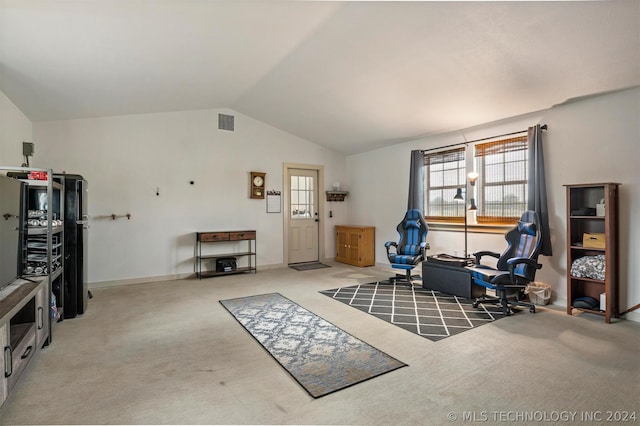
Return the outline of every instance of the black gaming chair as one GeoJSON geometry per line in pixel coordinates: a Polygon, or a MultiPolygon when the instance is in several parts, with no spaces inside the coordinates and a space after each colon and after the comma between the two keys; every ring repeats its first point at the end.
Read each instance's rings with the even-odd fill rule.
{"type": "Polygon", "coordinates": [[[495,291],[496,297],[485,295],[473,301],[473,305],[476,309],[479,303],[487,301],[499,302],[505,315],[512,315],[511,305],[528,306],[531,313],[535,313],[535,305],[523,301],[526,285],[534,280],[536,271],[543,266],[537,262],[542,240],[538,217],[534,211],[525,211],[516,227],[506,233],[505,238],[509,245],[503,254],[487,251],[482,251],[475,253],[475,265],[469,267],[474,283],[495,291]],[[497,264],[495,268],[481,264],[481,258],[486,255],[498,258],[497,264]]]}
{"type": "Polygon", "coordinates": [[[407,285],[412,285],[410,281],[421,277],[411,275],[412,270],[425,258],[425,250],[429,248],[426,240],[426,236],[428,232],[428,227],[421,212],[417,209],[410,209],[406,213],[402,222],[398,224],[396,228],[400,236],[398,242],[388,241],[384,244],[387,252],[387,256],[392,268],[404,270],[405,274],[398,274],[390,279],[391,283],[401,280],[405,280],[407,285]]]}

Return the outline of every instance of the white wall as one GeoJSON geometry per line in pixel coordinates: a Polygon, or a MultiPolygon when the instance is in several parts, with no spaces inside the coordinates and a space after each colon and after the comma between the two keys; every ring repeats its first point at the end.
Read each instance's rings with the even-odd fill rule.
{"type": "MultiPolygon", "coordinates": [[[[640,179],[638,171],[640,156],[640,88],[628,90],[565,104],[546,110],[444,135],[428,137],[392,147],[347,157],[347,169],[352,187],[350,197],[349,222],[376,226],[376,263],[387,266],[384,241],[397,239],[395,228],[406,210],[410,150],[415,149],[427,149],[521,130],[538,123],[546,123],[550,127],[543,137],[553,250],[553,257],[540,257],[544,267],[538,272],[537,279],[553,286],[555,303],[566,305],[566,204],[564,184],[607,182],[620,182],[620,311],[640,303],[640,224],[631,214],[640,211],[640,179]]],[[[464,246],[463,232],[430,231],[427,239],[432,247],[431,253],[462,251],[464,246]]],[[[502,252],[505,245],[503,235],[469,234],[469,252],[485,248],[502,252]]],[[[640,321],[640,315],[637,311],[627,317],[640,321]]]]}
{"type": "MultiPolygon", "coordinates": [[[[83,175],[89,181],[89,213],[92,217],[89,241],[89,279],[90,283],[115,281],[123,282],[152,277],[183,275],[193,272],[195,231],[257,229],[258,266],[283,264],[283,214],[266,213],[266,200],[249,199],[249,171],[266,172],[266,189],[283,190],[282,166],[285,162],[324,166],[326,183],[319,184],[322,191],[329,189],[333,181],[345,181],[344,156],[229,110],[199,110],[195,111],[34,123],[34,136],[37,154],[34,159],[37,166],[83,175]],[[218,112],[235,115],[235,132],[218,130],[218,112]],[[113,213],[120,215],[131,213],[131,219],[110,220],[107,216],[113,213]]],[[[328,211],[322,213],[327,220],[325,231],[326,257],[334,257],[332,221],[343,221],[347,211],[334,209],[334,219],[328,220],[328,211]]]]}
{"type": "MultiPolygon", "coordinates": [[[[387,266],[383,243],[396,238],[395,227],[406,209],[410,149],[426,149],[524,129],[536,123],[549,124],[544,140],[554,256],[540,259],[544,265],[537,278],[552,285],[556,303],[566,304],[566,212],[564,183],[620,181],[620,287],[621,311],[640,302],[640,263],[635,261],[640,256],[640,226],[630,213],[640,211],[640,180],[636,169],[640,153],[640,89],[634,88],[444,135],[429,137],[347,158],[235,112],[210,110],[38,123],[33,125],[0,91],[0,165],[19,165],[22,161],[22,141],[36,141],[36,154],[30,164],[83,175],[90,181],[90,213],[93,217],[90,244],[90,282],[111,281],[184,274],[192,272],[193,232],[197,230],[241,228],[258,229],[259,265],[273,265],[283,262],[282,214],[266,214],[264,202],[248,198],[248,171],[267,171],[267,189],[282,190],[282,162],[325,165],[324,189],[329,189],[335,180],[344,183],[350,192],[346,202],[328,204],[324,215],[325,257],[334,258],[333,225],[349,223],[376,226],[376,262],[387,266]],[[217,112],[236,115],[236,132],[217,131],[217,112]],[[133,215],[130,221],[97,218],[112,213],[133,215]],[[334,217],[328,218],[328,209],[333,209],[334,217]]],[[[431,231],[428,238],[434,253],[463,249],[463,232],[431,231]]],[[[504,248],[503,235],[470,234],[469,250],[504,248]]],[[[636,311],[627,317],[640,320],[636,311]]]]}
{"type": "Polygon", "coordinates": [[[0,90],[0,166],[20,166],[24,161],[22,154],[22,142],[32,142],[32,123],[0,90]]]}

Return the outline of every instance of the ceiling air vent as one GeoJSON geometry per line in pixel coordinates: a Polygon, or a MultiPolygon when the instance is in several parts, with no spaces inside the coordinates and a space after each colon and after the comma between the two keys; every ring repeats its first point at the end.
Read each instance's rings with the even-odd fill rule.
{"type": "Polygon", "coordinates": [[[222,114],[218,114],[218,127],[221,131],[222,130],[234,131],[234,119],[235,117],[231,115],[222,114]]]}

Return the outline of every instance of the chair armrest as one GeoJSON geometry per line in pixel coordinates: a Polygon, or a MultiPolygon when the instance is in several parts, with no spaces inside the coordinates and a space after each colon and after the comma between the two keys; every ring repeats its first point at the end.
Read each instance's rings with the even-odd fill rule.
{"type": "Polygon", "coordinates": [[[397,253],[397,243],[392,241],[388,241],[384,243],[387,253],[387,256],[389,256],[390,247],[394,247],[397,253]]]}
{"type": "Polygon", "coordinates": [[[522,264],[526,264],[535,268],[536,269],[541,269],[543,266],[533,259],[521,257],[514,257],[516,258],[511,258],[507,260],[507,264],[509,268],[510,279],[512,283],[516,283],[514,270],[517,265],[522,264]]]}
{"type": "Polygon", "coordinates": [[[425,242],[420,243],[420,253],[422,257],[423,260],[426,259],[426,250],[429,250],[430,248],[430,247],[429,243],[425,241],[425,242]]]}
{"type": "Polygon", "coordinates": [[[475,264],[479,265],[481,262],[481,258],[484,256],[488,256],[493,257],[497,259],[501,256],[499,253],[491,251],[480,251],[472,254],[475,256],[475,264]]]}
{"type": "Polygon", "coordinates": [[[524,263],[535,268],[536,269],[541,269],[542,265],[538,263],[537,262],[536,260],[528,258],[520,257],[514,257],[516,258],[511,258],[507,260],[507,264],[511,268],[515,268],[515,266],[519,264],[524,263]]]}

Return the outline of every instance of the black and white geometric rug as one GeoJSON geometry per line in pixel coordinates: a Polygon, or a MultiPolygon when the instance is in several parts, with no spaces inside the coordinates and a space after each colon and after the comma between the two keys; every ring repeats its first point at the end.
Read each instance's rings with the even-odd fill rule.
{"type": "Polygon", "coordinates": [[[362,341],[277,293],[266,294],[219,301],[236,319],[309,394],[315,398],[320,397],[406,366],[406,364],[362,341]]]}
{"type": "Polygon", "coordinates": [[[433,341],[437,341],[486,324],[504,317],[502,310],[494,305],[481,305],[477,308],[473,308],[471,300],[438,292],[420,287],[412,287],[402,284],[377,283],[372,283],[321,291],[320,293],[421,336],[433,341]]]}

